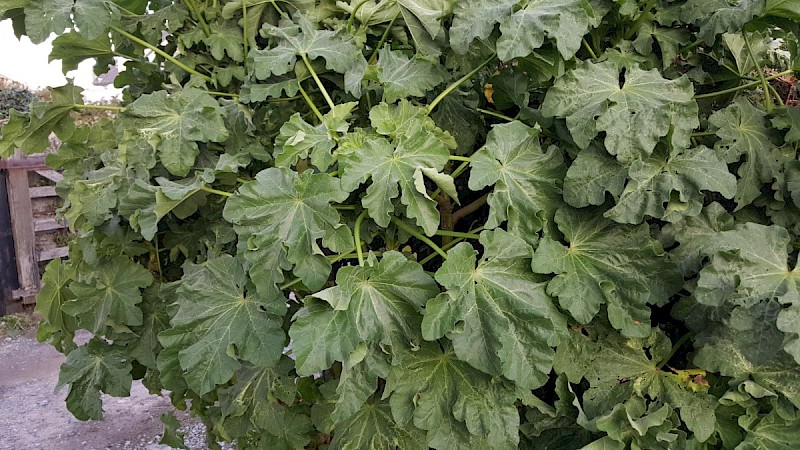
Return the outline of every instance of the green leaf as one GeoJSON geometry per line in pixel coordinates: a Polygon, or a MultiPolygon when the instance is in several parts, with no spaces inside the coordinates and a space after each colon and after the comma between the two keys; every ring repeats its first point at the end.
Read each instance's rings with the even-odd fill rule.
{"type": "Polygon", "coordinates": [[[125,108],[121,125],[125,129],[131,130],[137,138],[146,142],[158,151],[160,161],[171,174],[181,177],[188,175],[199,153],[198,142],[223,142],[229,138],[223,119],[223,110],[212,96],[198,89],[188,88],[170,96],[166,91],[157,91],[151,94],[144,94],[125,108]]]}
{"type": "Polygon", "coordinates": [[[667,28],[656,26],[654,23],[645,21],[642,24],[633,43],[634,48],[643,55],[651,55],[654,41],[657,43],[661,53],[662,68],[665,70],[671,66],[678,55],[681,48],[690,42],[691,34],[687,30],[681,29],[667,28]]]}
{"type": "Polygon", "coordinates": [[[340,133],[348,132],[349,124],[345,121],[358,103],[353,102],[344,104],[336,105],[334,109],[324,115],[322,123],[316,126],[308,124],[299,113],[295,113],[281,128],[275,143],[277,148],[274,155],[276,165],[280,167],[290,167],[296,164],[298,160],[310,156],[312,164],[324,172],[334,163],[334,158],[331,152],[336,145],[340,133]]]}
{"type": "MultiPolygon", "coordinates": [[[[109,5],[107,0],[77,0],[74,5],[72,12],[75,26],[84,37],[89,40],[93,40],[108,35],[110,25],[121,17],[118,9],[109,5]]],[[[61,30],[56,30],[57,35],[61,33],[61,30]]]]}
{"type": "Polygon", "coordinates": [[[412,450],[427,450],[424,432],[412,426],[403,427],[397,424],[392,417],[389,405],[385,403],[365,404],[360,410],[345,421],[337,423],[333,439],[330,445],[331,450],[353,449],[395,450],[397,448],[412,450]]]}
{"type": "Polygon", "coordinates": [[[272,75],[284,75],[295,66],[298,56],[305,54],[311,59],[321,58],[325,60],[327,69],[344,75],[345,90],[355,96],[360,97],[362,79],[367,66],[367,62],[352,36],[343,29],[337,31],[317,30],[314,23],[305,15],[298,15],[295,22],[280,28],[264,22],[261,33],[264,37],[272,36],[280,39],[280,45],[264,50],[254,49],[250,52],[257,79],[265,79],[272,75]]]}
{"type": "Polygon", "coordinates": [[[744,441],[739,444],[736,448],[738,450],[788,450],[793,448],[800,439],[800,421],[795,417],[782,417],[778,410],[774,410],[765,415],[749,414],[738,421],[747,432],[744,441]]]}
{"type": "Polygon", "coordinates": [[[393,418],[401,426],[412,423],[417,427],[427,431],[427,446],[439,449],[482,448],[501,449],[517,448],[519,437],[518,433],[519,415],[515,406],[516,392],[500,380],[494,382],[491,377],[460,361],[451,349],[440,350],[435,344],[427,344],[418,350],[405,355],[399,365],[394,366],[387,381],[384,398],[389,397],[393,418]]]}
{"type": "Polygon", "coordinates": [[[449,15],[455,2],[452,0],[398,0],[404,11],[408,11],[420,22],[431,38],[436,39],[441,30],[441,19],[449,15]]]}
{"type": "Polygon", "coordinates": [[[126,359],[121,349],[94,338],[85,345],[70,352],[60,371],[56,391],[60,390],[64,385],[70,385],[66,400],[67,407],[72,414],[80,420],[101,420],[103,416],[101,392],[117,397],[129,397],[132,380],[131,372],[132,366],[126,359]]]}
{"type": "MultiPolygon", "coordinates": [[[[250,240],[252,249],[271,253],[270,258],[278,258],[282,255],[295,266],[294,271],[307,285],[316,289],[321,287],[330,274],[330,264],[316,241],[336,232],[345,225],[340,224],[340,216],[330,203],[344,201],[349,195],[339,187],[338,180],[325,174],[312,174],[310,170],[300,174],[285,168],[270,168],[258,173],[254,181],[243,184],[235,194],[226,202],[223,217],[234,225],[241,240],[250,240]]],[[[275,274],[265,279],[259,279],[258,283],[272,285],[279,280],[275,274]]]]}
{"type": "Polygon", "coordinates": [[[444,81],[444,72],[437,62],[416,54],[410,59],[401,53],[391,51],[387,45],[379,51],[378,66],[378,80],[384,86],[383,100],[388,103],[393,103],[400,99],[408,97],[424,97],[426,93],[440,84],[444,81]]]}
{"type": "Polygon", "coordinates": [[[774,116],[771,120],[772,126],[779,129],[788,129],[784,138],[786,143],[794,143],[800,141],[800,108],[794,107],[784,107],[776,110],[775,109],[774,116]]]}
{"type": "Polygon", "coordinates": [[[745,98],[738,98],[725,109],[717,111],[709,117],[710,124],[714,126],[715,132],[720,138],[714,148],[720,158],[729,164],[737,163],[745,157],[737,172],[739,177],[735,199],[738,210],[749,204],[760,195],[763,184],[780,177],[785,160],[794,158],[794,152],[782,151],[773,144],[774,132],[765,126],[766,113],[754,107],[745,98]]]}
{"type": "Polygon", "coordinates": [[[580,48],[582,38],[590,29],[598,26],[603,17],[610,9],[610,3],[604,0],[587,1],[583,0],[533,0],[523,2],[522,7],[514,12],[500,24],[501,35],[497,42],[497,54],[501,61],[508,61],[512,59],[527,56],[542,46],[546,37],[555,40],[557,49],[565,60],[571,59],[580,48]]]}
{"type": "MultiPolygon", "coordinates": [[[[449,159],[449,149],[455,146],[451,136],[437,128],[431,119],[423,115],[422,111],[404,101],[396,106],[382,104],[372,110],[370,116],[374,129],[392,139],[372,134],[359,134],[348,136],[352,141],[339,147],[342,189],[351,192],[368,179],[372,180],[361,203],[368,211],[371,218],[382,227],[387,227],[395,207],[392,200],[400,195],[400,201],[407,206],[405,215],[416,220],[417,224],[432,236],[439,226],[439,213],[436,201],[430,198],[425,190],[419,188],[415,182],[415,173],[424,169],[431,169],[437,172],[441,171],[449,159]]],[[[444,181],[448,176],[443,174],[439,176],[444,181]]]]}
{"type": "Polygon", "coordinates": [[[329,368],[334,361],[345,361],[361,340],[359,335],[355,333],[348,314],[332,309],[328,303],[307,297],[304,301],[304,307],[297,312],[293,318],[293,323],[289,331],[292,342],[292,351],[295,357],[297,374],[312,374],[329,368]]]}
{"type": "Polygon", "coordinates": [[[561,183],[565,175],[565,167],[562,155],[556,147],[551,147],[544,153],[540,147],[538,131],[516,121],[511,123],[495,126],[489,133],[486,144],[472,158],[469,188],[477,191],[494,184],[494,189],[487,199],[491,209],[485,227],[490,229],[495,228],[507,220],[509,231],[529,241],[535,241],[536,233],[551,221],[556,209],[562,205],[561,183]]]}
{"type": "Polygon", "coordinates": [[[552,367],[553,349],[558,341],[558,334],[566,329],[566,321],[545,292],[545,286],[530,270],[530,248],[523,240],[502,230],[482,232],[480,242],[484,249],[481,260],[477,262],[477,253],[469,243],[461,243],[448,252],[449,257],[436,273],[436,280],[449,290],[428,303],[422,326],[423,337],[427,340],[437,339],[447,334],[459,359],[490,375],[501,374],[527,389],[535,389],[547,382],[552,367]]]}
{"type": "Polygon", "coordinates": [[[663,304],[682,287],[682,278],[673,263],[669,262],[659,244],[651,239],[646,225],[631,227],[617,225],[590,213],[563,208],[555,214],[555,220],[569,245],[565,246],[551,237],[544,237],[533,255],[532,270],[537,273],[556,273],[555,277],[548,284],[547,293],[559,297],[559,304],[581,323],[588,323],[598,314],[601,305],[606,304],[610,323],[627,337],[645,337],[650,333],[648,304],[663,304]]]}
{"type": "Polygon", "coordinates": [[[699,215],[686,218],[678,222],[665,225],[662,231],[665,237],[670,241],[677,241],[680,245],[669,252],[669,258],[676,262],[684,275],[688,275],[698,272],[701,266],[712,238],[722,231],[732,230],[734,226],[734,219],[718,202],[714,202],[704,208],[699,215]]]}
{"type": "Polygon", "coordinates": [[[18,147],[27,155],[44,152],[50,145],[50,137],[54,130],[61,139],[67,139],[74,130],[74,122],[70,114],[77,106],[83,105],[82,89],[69,83],[64,86],[50,90],[52,98],[50,102],[34,101],[31,106],[30,114],[25,116],[15,111],[11,112],[8,124],[3,127],[3,134],[0,140],[0,156],[10,157],[18,147]]]}
{"type": "Polygon", "coordinates": [[[216,385],[228,382],[240,365],[240,360],[246,360],[260,367],[270,367],[277,362],[282,351],[285,337],[279,316],[286,308],[284,298],[264,299],[252,293],[245,270],[237,260],[227,254],[198,265],[186,265],[177,291],[178,295],[177,304],[179,309],[171,321],[173,328],[160,334],[159,339],[165,348],[178,347],[180,364],[188,386],[200,395],[210,392],[216,385]],[[184,335],[191,342],[183,342],[184,335]]]}
{"type": "Polygon", "coordinates": [[[39,44],[45,41],[49,37],[51,33],[62,34],[66,28],[72,27],[72,22],[71,17],[74,0],[30,0],[25,7],[25,30],[26,34],[34,44],[39,44]]]}
{"type": "Polygon", "coordinates": [[[439,292],[434,280],[424,272],[418,263],[407,260],[403,254],[396,252],[386,252],[378,262],[372,256],[365,267],[343,267],[337,272],[336,285],[312,295],[327,302],[335,311],[332,318],[324,309],[316,308],[307,313],[298,313],[305,319],[301,325],[293,326],[290,332],[293,341],[298,364],[298,374],[309,375],[328,368],[335,361],[327,355],[344,356],[356,348],[340,346],[358,342],[373,342],[379,344],[384,351],[394,356],[421,343],[420,325],[422,318],[421,309],[427,301],[439,292]],[[348,324],[346,331],[355,337],[320,342],[326,348],[323,359],[308,359],[317,352],[309,353],[313,347],[312,342],[318,342],[319,329],[306,331],[308,320],[317,323],[328,323],[334,326],[343,322],[348,324]]]}
{"type": "Polygon", "coordinates": [[[107,326],[137,326],[142,324],[143,317],[141,309],[137,306],[142,300],[141,290],[153,283],[153,277],[144,267],[125,256],[118,256],[105,261],[93,270],[90,277],[81,281],[71,283],[69,287],[75,298],[63,304],[61,308],[64,312],[76,318],[80,326],[96,334],[103,334],[107,326]]]}
{"type": "Polygon", "coordinates": [[[645,71],[635,67],[624,71],[624,83],[620,83],[620,69],[612,62],[593,63],[586,61],[556,81],[553,87],[548,90],[542,108],[542,113],[547,116],[564,117],[573,139],[580,148],[585,149],[601,130],[606,132],[605,143],[607,150],[621,162],[628,163],[651,154],[660,138],[668,136],[673,148],[684,148],[688,146],[691,131],[699,126],[697,105],[693,98],[693,88],[687,76],[672,80],[663,79],[656,69],[645,71]]]}
{"type": "Polygon", "coordinates": [[[184,439],[185,437],[185,433],[181,433],[177,430],[182,426],[180,422],[173,412],[161,414],[160,419],[163,425],[163,431],[161,439],[159,440],[159,444],[168,446],[174,448],[187,449],[184,439]]]}
{"type": "Polygon", "coordinates": [[[693,23],[700,27],[699,37],[709,44],[714,42],[717,35],[726,32],[739,32],[745,24],[755,17],[761,14],[765,5],[765,0],[689,0],[682,6],[680,20],[686,23],[693,23]]]}
{"type": "Polygon", "coordinates": [[[78,327],[75,319],[62,311],[61,307],[76,298],[68,285],[73,281],[76,274],[73,266],[68,263],[64,263],[59,259],[55,259],[46,266],[42,281],[42,286],[37,296],[35,311],[41,317],[37,331],[37,341],[42,342],[47,341],[64,353],[68,353],[75,345],[73,341],[75,331],[78,327]]]}
{"type": "Polygon", "coordinates": [[[657,149],[649,158],[634,161],[629,168],[629,180],[614,206],[603,215],[619,223],[639,224],[645,216],[677,223],[685,217],[697,216],[702,209],[704,198],[702,191],[718,192],[725,198],[732,199],[736,192],[736,177],[728,171],[727,165],[711,150],[703,146],[685,150],[672,150],[669,154],[663,149],[657,149]]]}
{"type": "Polygon", "coordinates": [[[62,72],[66,73],[77,69],[79,64],[84,60],[93,58],[104,59],[110,58],[114,56],[110,41],[107,36],[101,36],[95,39],[90,40],[79,34],[74,32],[69,32],[57,37],[52,43],[53,49],[48,57],[49,61],[61,60],[62,72]]]}
{"type": "Polygon", "coordinates": [[[606,152],[598,145],[591,145],[585,149],[578,152],[577,156],[568,169],[564,181],[564,200],[573,207],[580,208],[592,205],[602,205],[606,199],[606,192],[616,199],[623,191],[627,178],[627,172],[626,167],[606,152]]]}
{"type": "Polygon", "coordinates": [[[470,43],[476,38],[484,40],[492,33],[495,24],[510,16],[518,0],[463,0],[455,3],[453,14],[453,21],[449,31],[451,49],[457,53],[462,54],[467,53],[470,43]]]}
{"type": "Polygon", "coordinates": [[[224,22],[221,24],[217,24],[212,30],[212,34],[204,39],[204,43],[209,47],[209,51],[214,58],[219,61],[224,60],[225,55],[234,61],[239,62],[244,62],[244,51],[242,43],[242,30],[234,22],[224,22]]]}
{"type": "Polygon", "coordinates": [[[747,222],[729,231],[724,231],[712,238],[708,249],[708,253],[729,252],[733,253],[712,260],[711,265],[700,272],[700,277],[695,295],[700,303],[717,306],[728,300],[737,305],[748,306],[763,300],[777,299],[784,307],[777,316],[777,327],[788,335],[784,348],[800,363],[800,323],[797,319],[800,312],[800,266],[791,267],[789,260],[790,234],[784,229],[777,226],[765,226],[747,222]]]}

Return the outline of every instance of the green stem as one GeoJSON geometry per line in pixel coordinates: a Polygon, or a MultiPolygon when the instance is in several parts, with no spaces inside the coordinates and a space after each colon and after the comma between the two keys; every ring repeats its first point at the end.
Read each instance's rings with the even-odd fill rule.
{"type": "Polygon", "coordinates": [[[359,266],[363,266],[364,261],[361,238],[361,226],[368,212],[365,209],[357,218],[355,222],[354,237],[354,241],[359,264],[359,266]]]}
{"type": "Polygon", "coordinates": [[[299,278],[295,278],[295,279],[288,282],[280,286],[279,285],[279,290],[283,291],[303,281],[299,278]]]}
{"type": "Polygon", "coordinates": [[[391,221],[400,229],[404,231],[414,237],[426,244],[433,250],[440,255],[443,259],[447,260],[447,254],[437,245],[430,239],[404,223],[399,219],[395,217],[392,217],[391,221]]]}
{"type": "Polygon", "coordinates": [[[244,55],[246,56],[249,52],[249,36],[247,35],[248,25],[248,19],[247,0],[242,0],[242,10],[243,30],[242,35],[243,33],[243,41],[244,55]]]}
{"type": "Polygon", "coordinates": [[[379,50],[384,44],[388,38],[392,27],[397,18],[399,17],[400,13],[398,12],[392,19],[388,24],[386,29],[382,35],[381,38],[373,51],[368,61],[368,64],[374,64],[377,58],[379,50]]]}
{"type": "Polygon", "coordinates": [[[117,27],[112,25],[110,29],[135,43],[149,49],[188,73],[195,75],[210,83],[213,83],[213,78],[201,73],[196,70],[189,67],[176,59],[159,48],[117,27]]]}
{"type": "Polygon", "coordinates": [[[465,206],[454,212],[453,211],[452,218],[454,224],[464,217],[478,210],[487,203],[489,194],[485,194],[471,203],[465,206]]]}
{"type": "Polygon", "coordinates": [[[447,88],[441,93],[428,105],[427,110],[428,114],[432,113],[436,106],[446,97],[455,90],[462,84],[471,78],[496,59],[496,55],[493,55],[474,69],[459,79],[447,88]]]}
{"type": "Polygon", "coordinates": [[[451,156],[450,154],[449,159],[453,161],[458,161],[470,163],[472,161],[471,158],[467,157],[452,155],[451,156]]]}
{"type": "Polygon", "coordinates": [[[769,88],[769,84],[765,78],[763,71],[752,49],[747,33],[743,32],[742,34],[747,51],[758,72],[758,74],[764,93],[764,104],[766,112],[770,112],[774,109],[774,104],[772,101],[771,93],[769,88]]]}
{"type": "MultiPolygon", "coordinates": [[[[466,238],[457,238],[453,240],[442,246],[442,249],[446,251],[465,239],[466,238]]],[[[434,258],[440,255],[437,253],[433,253],[419,261],[419,265],[423,265],[430,261],[434,258]]],[[[480,227],[469,231],[472,233],[477,233],[483,230],[485,227],[480,227]]]]}
{"type": "Polygon", "coordinates": [[[193,0],[183,0],[185,4],[190,11],[197,19],[201,24],[205,35],[208,37],[212,34],[208,24],[198,10],[196,5],[193,0]]]}
{"type": "Polygon", "coordinates": [[[512,122],[516,120],[516,119],[510,117],[497,112],[480,108],[477,108],[477,111],[483,114],[498,118],[504,120],[508,122],[512,122]]]}
{"type": "Polygon", "coordinates": [[[698,40],[680,50],[678,53],[682,55],[686,52],[693,50],[698,47],[702,45],[704,42],[702,39],[698,39],[698,40]]]}
{"type": "Polygon", "coordinates": [[[593,61],[596,61],[598,57],[590,45],[586,40],[585,38],[582,38],[582,44],[584,47],[589,53],[593,61]]]}
{"type": "Polygon", "coordinates": [[[301,94],[313,112],[320,122],[324,120],[323,116],[311,99],[303,88],[301,83],[298,79],[298,87],[301,94]]]}
{"type": "Polygon", "coordinates": [[[650,11],[655,4],[655,0],[650,0],[645,6],[631,27],[625,35],[623,39],[627,40],[637,33],[645,21],[652,18],[650,11]]]}
{"type": "Polygon", "coordinates": [[[87,110],[98,110],[118,112],[122,112],[126,109],[124,107],[109,105],[104,105],[82,104],[75,104],[72,109],[87,110]]]}
{"type": "Polygon", "coordinates": [[[455,237],[467,239],[479,239],[479,234],[450,231],[444,230],[437,230],[435,234],[439,236],[455,237]]]}
{"type": "Polygon", "coordinates": [[[222,92],[214,91],[207,91],[206,93],[213,96],[224,97],[239,98],[239,94],[222,92]]]}
{"type": "Polygon", "coordinates": [[[715,136],[716,134],[716,132],[707,131],[705,132],[697,132],[691,133],[691,137],[696,137],[715,136]]]}
{"type": "Polygon", "coordinates": [[[695,333],[690,332],[685,334],[673,345],[671,350],[669,354],[661,360],[659,362],[655,368],[660,369],[669,362],[670,359],[672,358],[682,345],[686,343],[695,333]]]}
{"type": "Polygon", "coordinates": [[[200,188],[201,190],[214,194],[226,197],[230,197],[234,195],[233,194],[228,192],[223,191],[214,189],[209,187],[203,184],[200,188]]]}
{"type": "MultiPolygon", "coordinates": [[[[750,88],[762,84],[762,81],[755,81],[750,83],[719,91],[703,94],[699,94],[692,97],[695,99],[701,99],[714,97],[731,93],[750,88]]],[[[795,72],[800,71],[800,67],[796,67],[764,78],[767,82],[768,81],[792,74],[795,72]]]]}
{"type": "Polygon", "coordinates": [[[772,85],[773,84],[768,84],[768,86],[770,90],[780,106],[785,106],[784,102],[780,95],[777,91],[772,85]]]}
{"type": "Polygon", "coordinates": [[[342,211],[353,211],[357,209],[357,205],[333,205],[334,209],[342,211]]]}
{"type": "Polygon", "coordinates": [[[278,3],[274,0],[269,0],[269,4],[270,2],[274,8],[282,17],[287,18],[291,18],[276,4],[278,3]]]}
{"type": "Polygon", "coordinates": [[[346,26],[348,30],[350,29],[357,14],[361,7],[369,1],[367,0],[362,0],[353,10],[348,19],[346,23],[346,26]]]}
{"type": "Polygon", "coordinates": [[[329,106],[332,111],[334,109],[335,105],[311,64],[311,63],[304,51],[301,56],[306,66],[320,90],[322,94],[329,106]]]}

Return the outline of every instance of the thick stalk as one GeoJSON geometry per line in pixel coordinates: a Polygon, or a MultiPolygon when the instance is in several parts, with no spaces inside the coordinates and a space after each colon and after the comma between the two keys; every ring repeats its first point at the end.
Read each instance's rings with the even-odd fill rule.
{"type": "Polygon", "coordinates": [[[431,240],[413,228],[407,225],[394,216],[391,220],[398,228],[402,230],[426,244],[434,251],[441,256],[446,260],[448,255],[437,245],[431,240]]]}
{"type": "Polygon", "coordinates": [[[214,189],[209,187],[203,184],[200,188],[201,190],[214,194],[226,197],[230,197],[234,195],[232,193],[214,189]]]}
{"type": "Polygon", "coordinates": [[[109,105],[103,105],[81,104],[75,104],[73,109],[84,110],[99,110],[117,112],[122,112],[126,109],[124,107],[109,105]]]}
{"type": "Polygon", "coordinates": [[[461,238],[468,239],[479,239],[480,236],[476,234],[444,230],[437,230],[436,235],[441,236],[461,238]]]}
{"type": "Polygon", "coordinates": [[[239,94],[222,92],[214,91],[207,91],[206,93],[210,95],[220,97],[224,97],[239,98],[239,94]]]}
{"type": "Polygon", "coordinates": [[[482,63],[477,67],[462,77],[447,88],[441,93],[428,105],[427,110],[428,114],[432,113],[436,106],[445,98],[462,84],[471,78],[496,59],[496,55],[494,55],[482,63]]]}
{"type": "Polygon", "coordinates": [[[298,81],[298,87],[301,94],[313,112],[320,122],[324,121],[323,120],[323,116],[311,99],[303,88],[299,79],[298,81]]]}
{"type": "Polygon", "coordinates": [[[200,22],[203,29],[205,35],[208,37],[211,35],[211,31],[207,23],[204,18],[200,13],[196,5],[193,0],[184,0],[184,3],[190,11],[196,18],[200,22]]]}
{"type": "Polygon", "coordinates": [[[512,122],[516,120],[516,119],[510,117],[497,112],[480,108],[477,108],[477,111],[483,114],[491,116],[500,119],[504,120],[508,122],[512,122]]]}
{"type": "Polygon", "coordinates": [[[359,264],[359,266],[363,266],[364,262],[364,258],[363,254],[361,238],[361,226],[367,214],[365,209],[357,218],[355,222],[354,228],[354,241],[359,264]]]}
{"type": "Polygon", "coordinates": [[[655,4],[655,0],[650,0],[645,6],[629,30],[625,33],[624,39],[627,40],[634,36],[633,35],[637,33],[646,20],[650,20],[652,17],[650,11],[655,4]]]}
{"type": "MultiPolygon", "coordinates": [[[[444,245],[443,244],[442,249],[446,251],[465,239],[466,238],[457,238],[444,245]]],[[[433,253],[419,261],[419,265],[423,265],[430,261],[440,254],[437,253],[433,253]]],[[[469,231],[472,233],[477,233],[483,230],[485,227],[480,227],[469,231]]]]}
{"type": "Polygon", "coordinates": [[[471,158],[467,157],[452,155],[450,155],[449,158],[452,161],[457,161],[470,163],[472,161],[471,158]]]}
{"type": "Polygon", "coordinates": [[[241,0],[242,6],[243,33],[243,47],[245,57],[249,52],[249,36],[247,35],[248,25],[248,19],[247,0],[241,0]]]}
{"type": "Polygon", "coordinates": [[[381,38],[373,51],[368,61],[368,64],[374,64],[377,58],[380,49],[386,41],[391,31],[391,29],[394,23],[399,16],[399,11],[392,19],[388,24],[386,29],[382,35],[381,38]]]}
{"type": "Polygon", "coordinates": [[[168,61],[172,63],[186,72],[199,77],[210,83],[213,83],[213,78],[201,73],[194,69],[189,67],[176,59],[159,48],[125,31],[117,27],[112,25],[110,29],[135,43],[151,50],[168,61]]]}
{"type": "Polygon", "coordinates": [[[301,53],[301,57],[317,85],[330,108],[332,110],[334,109],[335,105],[327,91],[318,76],[316,72],[313,68],[310,61],[305,53],[301,53]]]}
{"type": "Polygon", "coordinates": [[[582,44],[584,47],[589,53],[593,61],[596,61],[598,57],[594,51],[591,46],[585,38],[582,38],[582,44]]]}
{"type": "Polygon", "coordinates": [[[772,101],[771,92],[769,88],[770,87],[768,82],[765,78],[763,71],[757,58],[752,49],[747,33],[743,32],[742,34],[744,39],[745,46],[751,59],[755,66],[764,92],[764,104],[766,112],[770,112],[774,109],[774,104],[772,101]]]}
{"type": "MultiPolygon", "coordinates": [[[[750,83],[727,89],[704,94],[695,95],[693,98],[698,99],[710,98],[736,92],[763,84],[759,81],[755,81],[750,83]]],[[[764,78],[767,82],[768,81],[792,74],[795,72],[800,71],[800,67],[795,67],[764,78]]]]}
{"type": "Polygon", "coordinates": [[[680,348],[682,346],[695,334],[690,332],[682,336],[672,347],[670,353],[661,360],[659,362],[656,367],[660,369],[669,362],[669,361],[675,354],[680,348]]]}
{"type": "Polygon", "coordinates": [[[486,204],[488,199],[488,194],[486,194],[458,210],[453,213],[453,222],[456,223],[462,218],[476,211],[486,204]]]}

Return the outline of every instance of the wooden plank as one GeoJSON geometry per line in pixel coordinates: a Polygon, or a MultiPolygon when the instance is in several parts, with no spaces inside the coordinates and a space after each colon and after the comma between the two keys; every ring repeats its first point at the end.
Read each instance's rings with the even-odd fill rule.
{"type": "Polygon", "coordinates": [[[30,194],[30,198],[34,199],[35,198],[40,198],[53,197],[57,196],[55,186],[38,186],[36,187],[31,187],[29,190],[30,194]]]}
{"type": "Polygon", "coordinates": [[[39,169],[48,169],[48,167],[45,163],[45,158],[42,154],[37,156],[17,157],[1,160],[0,161],[0,169],[26,169],[30,170],[39,169]]]}
{"type": "Polygon", "coordinates": [[[66,223],[62,221],[57,221],[53,219],[45,219],[43,220],[38,220],[34,222],[34,231],[36,232],[51,231],[56,230],[63,229],[67,227],[66,223]]]}
{"type": "Polygon", "coordinates": [[[52,181],[57,182],[62,180],[63,176],[61,173],[54,170],[48,170],[36,170],[35,172],[39,175],[52,181]]]}
{"type": "Polygon", "coordinates": [[[0,170],[0,316],[22,311],[22,303],[11,297],[11,291],[18,288],[18,280],[14,250],[14,242],[8,203],[7,188],[6,180],[8,175],[8,170],[0,170]]]}
{"type": "Polygon", "coordinates": [[[35,296],[39,291],[38,287],[34,289],[17,289],[11,291],[11,298],[18,299],[22,298],[35,296]]]}
{"type": "Polygon", "coordinates": [[[47,261],[68,256],[68,247],[60,247],[56,248],[50,249],[40,251],[37,257],[38,261],[47,261]]]}
{"type": "MultiPolygon", "coordinates": [[[[19,283],[19,289],[25,290],[38,288],[40,283],[35,245],[35,236],[33,224],[32,209],[29,188],[28,173],[27,169],[9,169],[7,180],[7,190],[16,259],[16,263],[19,283]]],[[[34,300],[34,297],[23,297],[23,303],[34,300]]]]}

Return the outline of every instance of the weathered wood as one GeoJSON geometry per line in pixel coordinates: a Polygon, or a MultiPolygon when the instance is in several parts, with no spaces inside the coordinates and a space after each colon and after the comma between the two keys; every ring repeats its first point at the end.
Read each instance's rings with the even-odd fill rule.
{"type": "Polygon", "coordinates": [[[45,163],[45,156],[41,155],[37,155],[35,156],[29,156],[22,158],[11,158],[3,160],[0,160],[0,169],[25,169],[29,170],[42,169],[49,169],[45,163]]]}
{"type": "MultiPolygon", "coordinates": [[[[16,258],[16,265],[19,283],[19,288],[25,290],[38,288],[40,283],[36,252],[31,200],[29,190],[28,169],[10,169],[8,172],[7,185],[9,209],[14,240],[14,246],[16,258]]],[[[34,301],[34,297],[23,297],[23,303],[34,301]]],[[[22,156],[18,153],[17,158],[22,156]]]]}
{"type": "Polygon", "coordinates": [[[14,242],[7,196],[6,181],[8,173],[6,170],[0,170],[0,316],[21,311],[22,305],[12,295],[12,291],[18,289],[18,280],[14,250],[14,242]]]}
{"type": "Polygon", "coordinates": [[[53,219],[46,219],[42,220],[38,220],[34,222],[34,232],[51,231],[56,230],[63,229],[67,227],[66,223],[62,221],[57,221],[53,219]]]}
{"type": "Polygon", "coordinates": [[[68,247],[58,247],[56,248],[48,249],[40,251],[37,257],[37,261],[47,261],[68,256],[68,247]]]}
{"type": "Polygon", "coordinates": [[[29,191],[30,191],[30,198],[34,199],[37,198],[42,198],[53,197],[57,196],[55,186],[38,186],[36,187],[31,187],[29,191]]]}
{"type": "Polygon", "coordinates": [[[11,291],[11,298],[18,299],[35,296],[40,289],[36,288],[34,289],[16,289],[11,291]]]}
{"type": "Polygon", "coordinates": [[[35,171],[37,174],[54,182],[60,182],[64,177],[60,172],[53,170],[37,170],[35,171]]]}

